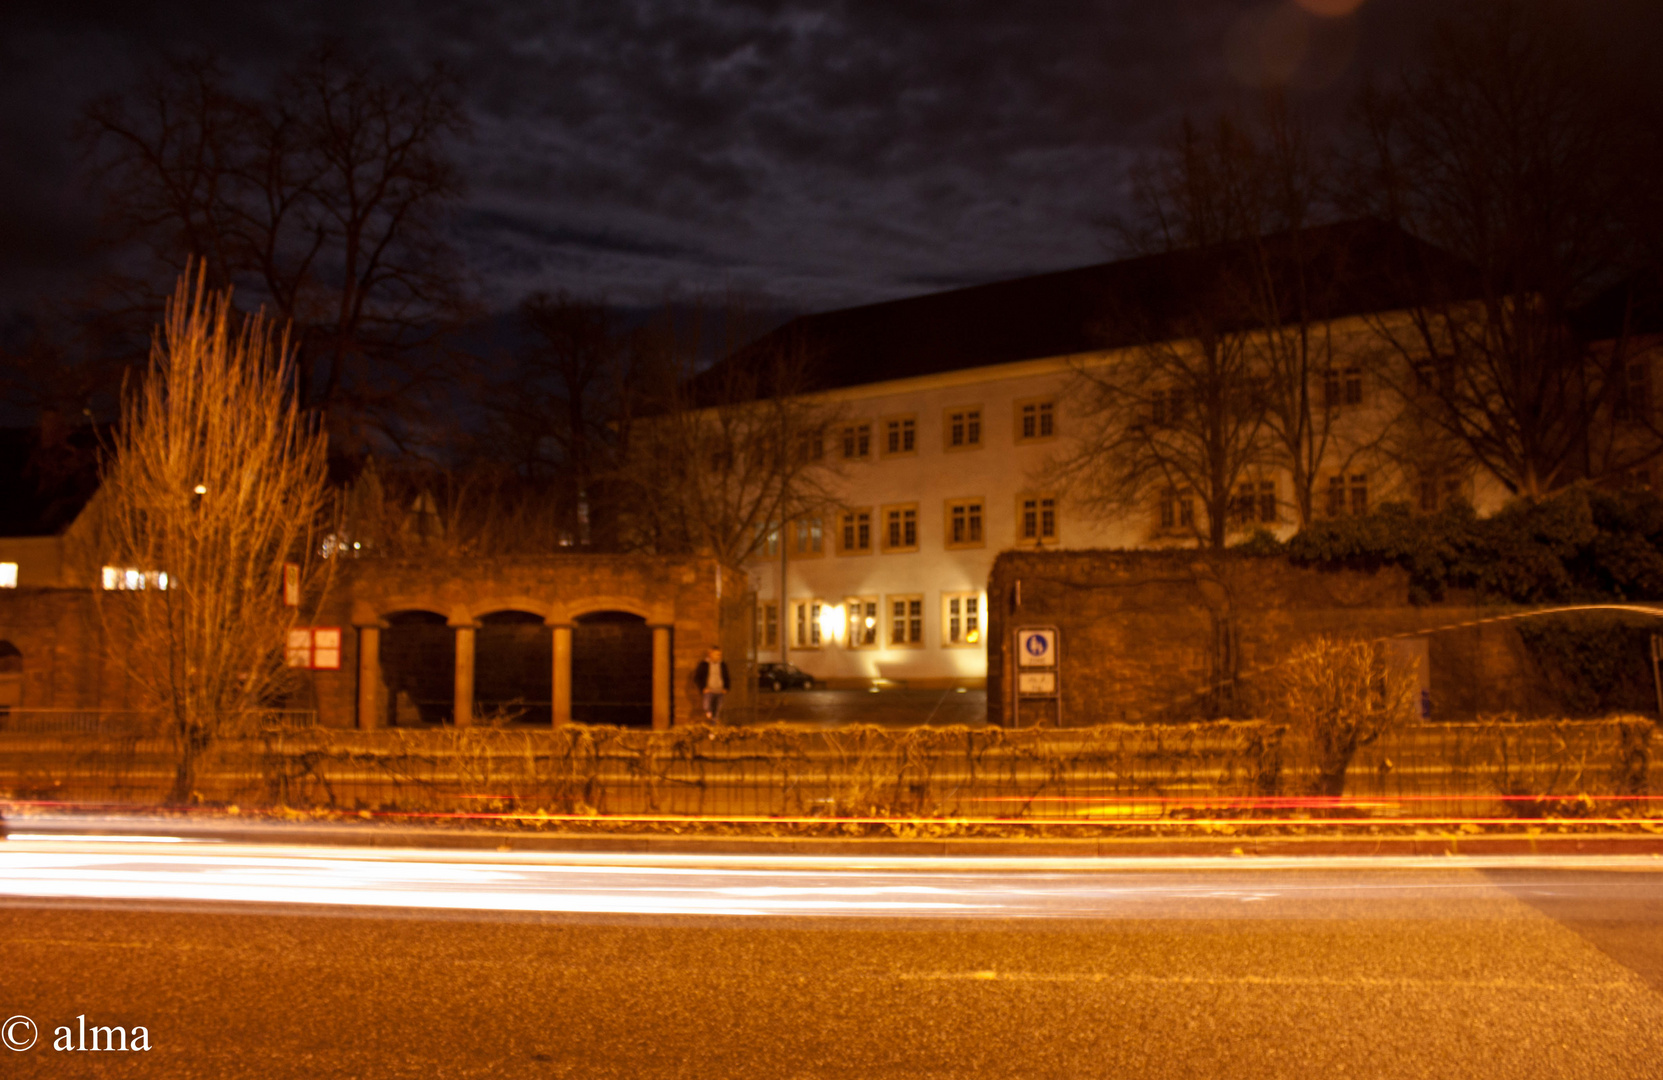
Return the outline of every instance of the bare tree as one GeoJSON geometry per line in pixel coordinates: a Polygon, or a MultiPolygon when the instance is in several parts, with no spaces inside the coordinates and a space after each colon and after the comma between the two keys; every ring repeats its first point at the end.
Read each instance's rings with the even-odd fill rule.
{"type": "Polygon", "coordinates": [[[316,423],[297,408],[290,344],[262,317],[238,319],[228,293],[210,291],[202,270],[194,283],[183,277],[170,303],[144,378],[129,389],[96,500],[96,549],[105,566],[103,588],[95,592],[118,662],[124,667],[141,707],[163,716],[179,753],[172,799],[191,797],[201,756],[225,733],[244,730],[291,686],[284,637],[302,609],[284,606],[284,563],[299,564],[302,603],[315,610],[326,580],[327,564],[318,556],[326,509],[326,440],[316,423]]]}
{"type": "Polygon", "coordinates": [[[442,217],[461,191],[460,175],[448,157],[448,143],[467,132],[452,80],[439,68],[413,79],[386,78],[361,62],[324,48],[282,77],[266,97],[238,93],[215,60],[180,61],[149,77],[136,92],[100,99],[86,113],[87,140],[107,195],[107,223],[114,242],[146,256],[125,284],[129,313],[154,310],[154,288],[186,258],[199,259],[212,285],[238,289],[294,328],[297,372],[303,404],[324,413],[337,434],[357,442],[371,429],[398,442],[410,437],[413,393],[436,376],[438,336],[466,312],[456,256],[442,239],[442,217]]]}
{"type": "Polygon", "coordinates": [[[839,503],[834,484],[838,471],[827,453],[826,440],[839,415],[836,408],[813,397],[810,345],[775,336],[741,349],[744,313],[731,306],[722,316],[726,330],[721,362],[700,371],[701,343],[708,336],[698,313],[678,326],[668,315],[636,340],[648,373],[641,385],[651,389],[638,415],[630,417],[618,475],[627,511],[626,530],[640,548],[662,552],[707,552],[736,567],[767,545],[770,533],[798,517],[827,511],[839,503]]]}
{"type": "Polygon", "coordinates": [[[1456,254],[1464,265],[1399,267],[1422,287],[1406,319],[1379,317],[1376,327],[1398,354],[1396,382],[1402,397],[1512,492],[1533,497],[1580,478],[1616,474],[1659,452],[1659,441],[1613,443],[1601,418],[1622,393],[1609,352],[1591,353],[1572,331],[1572,314],[1631,260],[1630,236],[1618,210],[1631,203],[1627,188],[1651,184],[1628,167],[1631,143],[1642,139],[1614,92],[1610,59],[1558,8],[1505,1],[1464,7],[1460,15],[1440,22],[1430,38],[1424,64],[1390,88],[1368,88],[1358,100],[1358,137],[1346,187],[1351,205],[1391,220],[1456,254]]]}

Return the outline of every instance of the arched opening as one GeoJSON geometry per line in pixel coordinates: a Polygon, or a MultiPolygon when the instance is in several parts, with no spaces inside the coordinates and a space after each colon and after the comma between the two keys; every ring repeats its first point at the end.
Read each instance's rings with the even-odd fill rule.
{"type": "Polygon", "coordinates": [[[21,652],[10,641],[0,640],[0,717],[8,716],[12,708],[21,706],[22,676],[22,668],[23,660],[21,652]]]}
{"type": "Polygon", "coordinates": [[[652,687],[653,635],[644,618],[622,611],[600,611],[577,617],[572,633],[572,719],[588,723],[650,726],[652,722],[652,687]]]}
{"type": "Polygon", "coordinates": [[[380,646],[382,673],[392,724],[399,726],[450,723],[453,719],[455,687],[455,632],[443,615],[427,611],[407,611],[388,615],[380,646]]]}
{"type": "Polygon", "coordinates": [[[539,615],[511,610],[483,615],[475,639],[475,722],[501,715],[517,721],[550,725],[552,714],[552,630],[539,615]]]}

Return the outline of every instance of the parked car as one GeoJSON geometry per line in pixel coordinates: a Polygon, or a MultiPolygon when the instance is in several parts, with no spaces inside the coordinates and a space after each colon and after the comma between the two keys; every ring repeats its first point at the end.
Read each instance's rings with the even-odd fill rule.
{"type": "Polygon", "coordinates": [[[813,677],[792,665],[768,662],[758,665],[758,685],[760,689],[779,691],[789,689],[814,689],[817,684],[813,677]]]}

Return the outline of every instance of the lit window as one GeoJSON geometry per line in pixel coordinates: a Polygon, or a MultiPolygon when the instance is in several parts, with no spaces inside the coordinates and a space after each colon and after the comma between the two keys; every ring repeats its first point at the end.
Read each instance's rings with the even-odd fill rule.
{"type": "Polygon", "coordinates": [[[757,525],[758,537],[758,554],[762,556],[775,557],[779,556],[780,530],[778,524],[773,521],[757,525]]]}
{"type": "Polygon", "coordinates": [[[902,647],[921,646],[923,638],[923,596],[891,596],[889,600],[890,618],[890,628],[889,645],[902,647]]]}
{"type": "Polygon", "coordinates": [[[0,588],[16,588],[18,580],[18,564],[14,562],[0,562],[0,588]]]}
{"type": "Polygon", "coordinates": [[[982,604],[979,592],[961,592],[943,594],[943,615],[945,644],[952,646],[980,645],[982,638],[982,604]]]}
{"type": "Polygon", "coordinates": [[[125,568],[106,566],[101,569],[101,586],[106,590],[137,591],[148,589],[164,591],[169,588],[169,577],[166,572],[144,571],[130,567],[125,568]]]}
{"type": "Polygon", "coordinates": [[[880,613],[878,597],[850,597],[845,601],[848,614],[847,644],[849,648],[868,648],[878,645],[880,613]]]}
{"type": "Polygon", "coordinates": [[[1231,516],[1238,525],[1263,524],[1273,524],[1277,521],[1278,513],[1275,481],[1247,481],[1239,485],[1236,496],[1231,500],[1231,516]]]}

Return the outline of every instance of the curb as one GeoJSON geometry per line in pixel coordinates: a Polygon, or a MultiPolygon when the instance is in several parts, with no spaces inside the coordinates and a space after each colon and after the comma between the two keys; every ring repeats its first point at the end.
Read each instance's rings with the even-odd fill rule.
{"type": "Polygon", "coordinates": [[[52,816],[11,818],[10,831],[81,836],[126,836],[162,834],[254,845],[266,844],[635,855],[941,857],[969,858],[1054,857],[1080,858],[1265,857],[1596,856],[1663,856],[1663,835],[1607,832],[1346,837],[1331,835],[1299,836],[1114,837],[1075,839],[947,838],[943,839],[713,836],[646,834],[540,833],[364,824],[253,824],[202,823],[165,817],[90,819],[52,816]]]}

